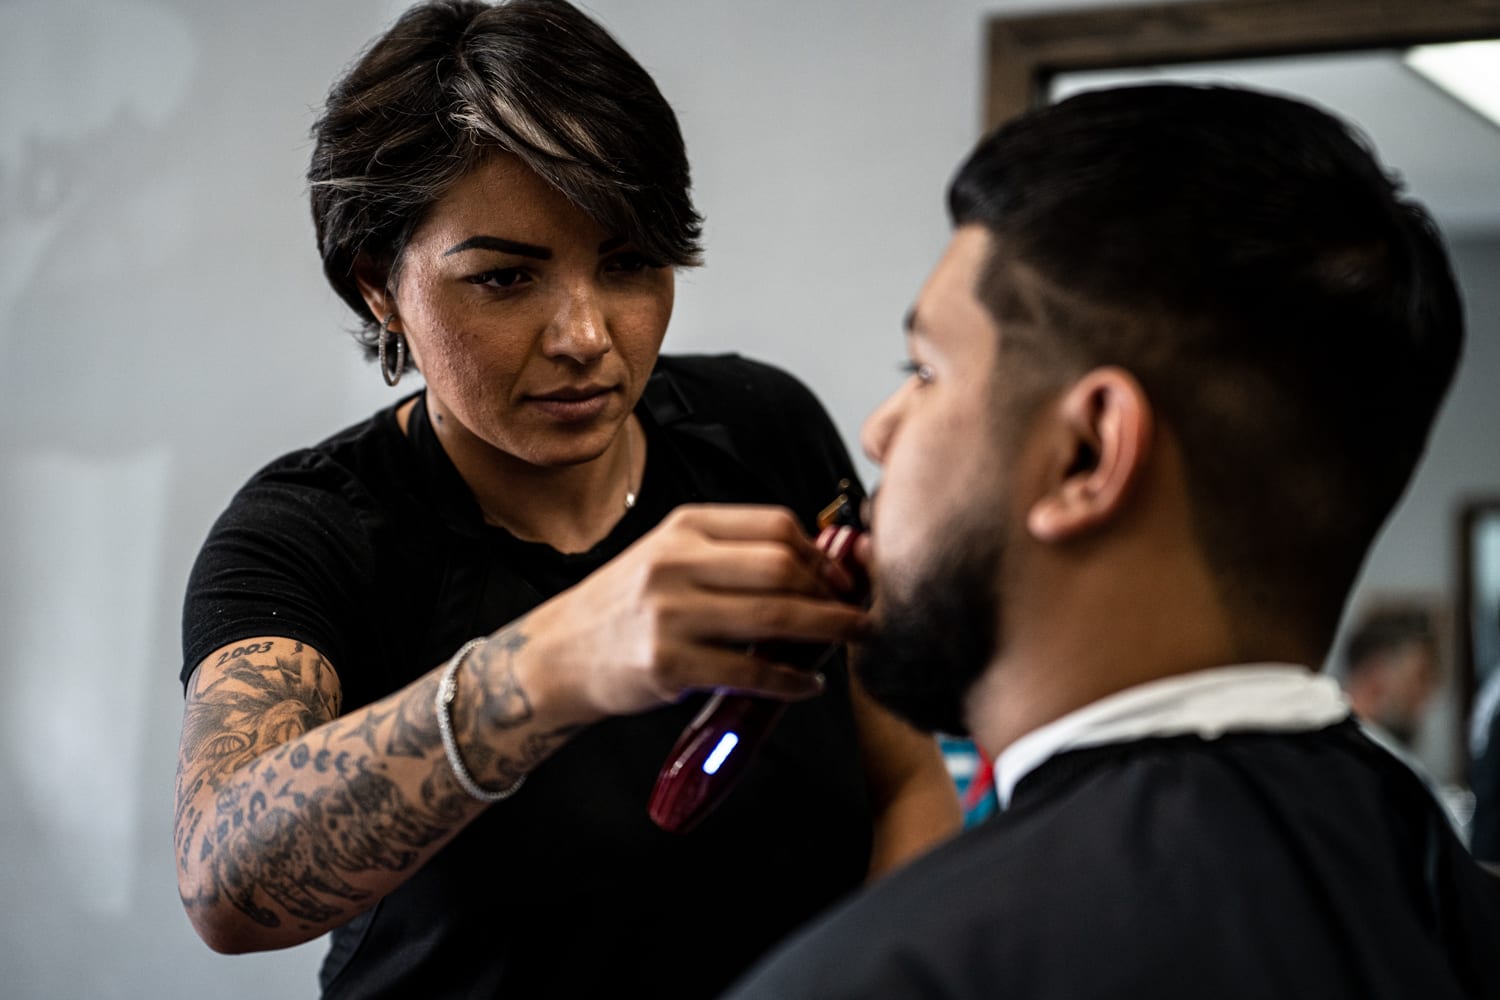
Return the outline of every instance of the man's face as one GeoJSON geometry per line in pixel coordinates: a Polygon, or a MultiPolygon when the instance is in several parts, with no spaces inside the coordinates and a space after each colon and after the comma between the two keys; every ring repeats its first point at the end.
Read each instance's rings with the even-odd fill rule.
{"type": "Polygon", "coordinates": [[[1437,661],[1431,648],[1420,642],[1410,642],[1387,654],[1387,684],[1385,696],[1377,707],[1375,721],[1386,728],[1401,742],[1411,745],[1417,737],[1424,714],[1436,689],[1439,676],[1437,661]]]}
{"type": "Polygon", "coordinates": [[[862,681],[875,698],[922,729],[966,733],[963,708],[966,696],[998,649],[1001,558],[1008,522],[1008,496],[996,416],[1000,402],[996,368],[999,332],[992,317],[975,296],[976,283],[989,254],[992,239],[980,226],[961,227],[922,291],[909,321],[907,340],[912,376],[868,418],[861,438],[868,454],[884,468],[874,503],[871,528],[874,589],[874,630],[855,660],[862,681]]]}

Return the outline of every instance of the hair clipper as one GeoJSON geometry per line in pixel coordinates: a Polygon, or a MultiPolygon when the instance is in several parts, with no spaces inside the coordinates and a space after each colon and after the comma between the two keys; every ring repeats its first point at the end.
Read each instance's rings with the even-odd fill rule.
{"type": "MultiPolygon", "coordinates": [[[[670,832],[688,832],[719,805],[745,771],[759,746],[764,742],[788,705],[782,700],[719,691],[709,698],[699,713],[682,732],[658,775],[649,803],[649,815],[658,826],[670,832]]],[[[819,514],[817,547],[856,579],[856,590],[849,600],[863,601],[867,590],[866,576],[852,554],[862,528],[857,498],[852,497],[848,480],[840,481],[840,495],[819,514]]],[[[820,647],[797,644],[777,644],[773,659],[817,670],[832,656],[837,646],[820,647]]]]}

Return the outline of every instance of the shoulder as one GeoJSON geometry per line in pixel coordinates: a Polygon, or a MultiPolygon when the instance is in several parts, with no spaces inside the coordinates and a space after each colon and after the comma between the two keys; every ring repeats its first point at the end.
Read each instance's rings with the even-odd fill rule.
{"type": "Polygon", "coordinates": [[[1006,982],[1015,982],[1015,969],[1005,969],[1011,953],[1009,943],[1028,933],[1025,914],[1010,927],[1012,912],[1019,910],[997,886],[1003,879],[1005,845],[988,825],[964,833],[849,899],[795,937],[747,975],[728,996],[732,1000],[836,1000],[840,998],[964,998],[994,995],[1006,982]]]}
{"type": "Polygon", "coordinates": [[[863,494],[857,474],[837,427],[813,393],[796,377],[772,365],[731,354],[710,356],[661,356],[645,400],[658,423],[732,453],[758,480],[773,485],[773,493],[810,518],[832,497],[840,481],[847,481],[857,494],[863,494]]]}
{"type": "Polygon", "coordinates": [[[723,426],[751,465],[837,467],[842,475],[852,475],[847,451],[831,418],[806,384],[778,367],[735,354],[695,355],[660,355],[646,391],[646,405],[660,424],[689,430],[723,426]]]}
{"type": "Polygon", "coordinates": [[[1303,740],[1223,738],[1218,742],[1161,740],[1099,753],[1073,774],[1018,799],[1010,810],[962,834],[860,894],[798,937],[744,981],[734,1000],[754,998],[929,997],[1132,995],[1179,996],[1170,983],[1194,983],[1204,996],[1276,996],[1275,983],[1295,967],[1314,980],[1338,983],[1338,970],[1326,963],[1340,927],[1356,927],[1363,912],[1381,912],[1398,926],[1408,917],[1390,901],[1404,898],[1371,855],[1399,856],[1391,850],[1351,850],[1362,829],[1378,827],[1390,817],[1340,788],[1365,782],[1360,761],[1336,761],[1341,736],[1303,740]],[[1327,913],[1334,899],[1348,912],[1327,913]],[[1102,954],[1090,942],[1111,944],[1102,954]]]}
{"type": "Polygon", "coordinates": [[[402,460],[401,433],[394,419],[394,406],[348,427],[314,445],[293,450],[265,464],[251,476],[237,492],[230,508],[267,505],[275,507],[313,503],[354,511],[374,508],[383,484],[399,479],[402,460]]]}
{"type": "Polygon", "coordinates": [[[310,643],[336,664],[348,664],[338,623],[358,620],[364,607],[376,607],[383,554],[393,550],[390,508],[376,483],[395,479],[382,465],[401,452],[390,439],[401,434],[388,410],[312,446],[288,453],[263,466],[239,488],[211,526],[197,554],[187,581],[182,616],[185,679],[206,654],[223,644],[256,635],[282,635],[310,643]]]}
{"type": "Polygon", "coordinates": [[[750,415],[781,421],[804,419],[810,414],[824,418],[823,407],[812,392],[802,381],[779,367],[733,353],[712,355],[661,355],[654,376],[671,383],[696,412],[711,413],[727,419],[737,414],[750,415]]]}
{"type": "Polygon", "coordinates": [[[379,540],[393,521],[394,500],[405,478],[399,469],[405,457],[393,411],[387,409],[314,445],[284,454],[260,468],[241,485],[214,522],[198,554],[190,584],[248,574],[272,572],[290,579],[305,578],[311,566],[321,574],[333,574],[337,567],[345,567],[339,575],[344,582],[370,577],[379,540]]]}

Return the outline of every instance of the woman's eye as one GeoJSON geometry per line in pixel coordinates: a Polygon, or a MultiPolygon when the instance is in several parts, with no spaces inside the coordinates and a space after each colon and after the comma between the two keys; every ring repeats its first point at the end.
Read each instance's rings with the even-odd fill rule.
{"type": "Polygon", "coordinates": [[[605,270],[609,272],[631,274],[660,267],[660,264],[649,259],[639,252],[627,251],[611,256],[605,263],[605,270]]]}
{"type": "Polygon", "coordinates": [[[497,289],[513,289],[526,282],[528,278],[525,272],[518,268],[500,268],[474,275],[466,279],[469,283],[497,289]]]}
{"type": "Polygon", "coordinates": [[[907,376],[916,378],[918,382],[925,384],[931,382],[934,376],[934,372],[930,365],[925,364],[912,360],[902,362],[900,368],[907,376]]]}

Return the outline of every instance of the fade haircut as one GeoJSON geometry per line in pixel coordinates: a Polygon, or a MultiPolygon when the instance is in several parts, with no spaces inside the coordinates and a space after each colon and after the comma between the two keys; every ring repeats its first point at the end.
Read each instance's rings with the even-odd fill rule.
{"type": "Polygon", "coordinates": [[[318,245],[328,281],[362,321],[356,336],[373,358],[378,328],[355,283],[355,263],[361,256],[384,272],[388,287],[397,285],[403,249],[427,212],[458,180],[497,152],[511,153],[605,229],[631,240],[653,264],[691,267],[699,262],[702,220],[691,202],[689,166],[676,117],[647,72],[600,26],[563,0],[516,0],[492,5],[468,0],[437,0],[412,6],[333,86],[312,132],[315,143],[308,175],[318,245]]]}
{"type": "Polygon", "coordinates": [[[1002,328],[1003,363],[1023,371],[1019,377],[1056,388],[1097,365],[1117,365],[1132,372],[1182,445],[1195,534],[1225,599],[1247,630],[1277,620],[1327,650],[1354,578],[1377,531],[1405,488],[1456,367],[1463,338],[1462,308],[1445,250],[1432,219],[1382,169],[1361,137],[1327,113],[1290,99],[1229,87],[1154,85],[1085,93],[1022,116],[987,137],[961,168],[948,193],[954,225],[979,224],[990,232],[994,249],[975,290],[1002,328]]]}

